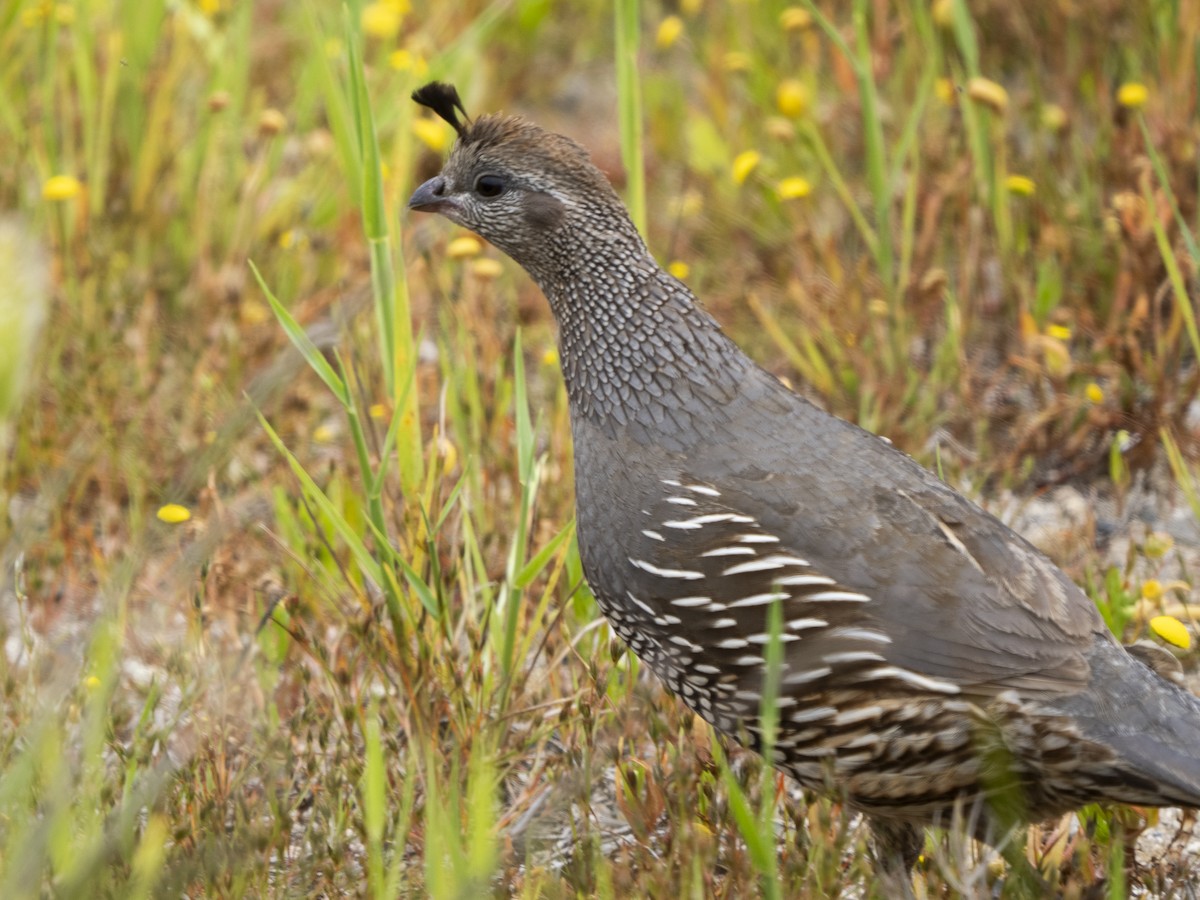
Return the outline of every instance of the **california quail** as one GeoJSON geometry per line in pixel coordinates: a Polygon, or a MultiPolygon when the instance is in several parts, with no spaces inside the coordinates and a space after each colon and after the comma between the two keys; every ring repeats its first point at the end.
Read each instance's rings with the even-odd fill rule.
{"type": "Polygon", "coordinates": [[[751,361],[698,306],[689,289],[655,263],[614,190],[578,143],[516,117],[489,115],[470,121],[453,86],[433,82],[412,95],[453,125],[459,138],[441,173],[416,189],[409,208],[438,213],[484,237],[518,262],[542,288],[556,317],[575,447],[578,539],[586,577],[615,631],[684,702],[719,730],[760,747],[759,719],[771,605],[781,608],[783,655],[773,762],[808,787],[823,791],[831,782],[872,821],[890,859],[912,864],[918,827],[971,802],[994,813],[1002,800],[1017,819],[1039,820],[1098,800],[1156,806],[1200,806],[1200,700],[1127,653],[1113,638],[1089,598],[1033,546],[880,438],[813,407],[751,361]]]}

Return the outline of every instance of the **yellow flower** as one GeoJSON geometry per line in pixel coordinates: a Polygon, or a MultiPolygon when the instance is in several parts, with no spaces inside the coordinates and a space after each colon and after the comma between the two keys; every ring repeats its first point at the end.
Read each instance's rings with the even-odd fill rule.
{"type": "Polygon", "coordinates": [[[159,520],[169,524],[179,524],[188,521],[191,517],[191,512],[187,507],[177,504],[166,504],[159,508],[156,515],[159,520]]]}
{"type": "Polygon", "coordinates": [[[542,364],[546,366],[558,366],[560,359],[557,347],[549,346],[543,353],[541,359],[542,364]]]}
{"type": "Polygon", "coordinates": [[[953,24],[953,12],[954,0],[934,0],[931,7],[931,14],[934,21],[939,27],[948,28],[953,24]]]}
{"type": "Polygon", "coordinates": [[[1025,176],[1013,174],[1009,175],[1005,178],[1005,187],[1011,193],[1023,196],[1031,196],[1035,193],[1036,187],[1035,182],[1031,179],[1025,176]]]}
{"type": "Polygon", "coordinates": [[[326,424],[318,425],[313,434],[313,440],[318,443],[327,444],[334,442],[336,434],[334,428],[326,424]]]}
{"type": "Polygon", "coordinates": [[[751,66],[751,60],[749,55],[745,53],[737,51],[732,51],[725,54],[722,61],[723,67],[726,71],[731,73],[742,72],[749,70],[751,66]]]}
{"type": "Polygon", "coordinates": [[[78,178],[71,175],[54,175],[43,184],[42,193],[44,199],[56,202],[66,201],[77,197],[82,189],[82,185],[78,178]]]}
{"type": "Polygon", "coordinates": [[[1008,104],[1008,97],[1006,89],[996,82],[983,78],[977,77],[970,79],[967,85],[967,95],[974,101],[991,109],[995,112],[1002,114],[1006,111],[1008,104]]]}
{"type": "Polygon", "coordinates": [[[690,16],[695,15],[700,9],[702,5],[702,0],[681,0],[680,5],[681,10],[686,14],[690,16]]]}
{"type": "Polygon", "coordinates": [[[741,186],[761,161],[761,156],[757,151],[747,150],[737,155],[732,164],[732,176],[735,182],[741,186]]]}
{"type": "Polygon", "coordinates": [[[786,31],[798,31],[810,27],[812,23],[812,17],[809,11],[800,7],[788,7],[781,12],[779,19],[780,26],[786,31]]]}
{"type": "Polygon", "coordinates": [[[671,275],[680,280],[686,279],[690,272],[690,267],[686,262],[679,260],[674,260],[668,266],[668,271],[671,275]]]}
{"type": "Polygon", "coordinates": [[[271,313],[268,305],[256,299],[248,297],[239,305],[239,313],[241,321],[245,324],[251,326],[261,325],[271,318],[271,313]]]}
{"type": "Polygon", "coordinates": [[[1061,341],[1068,341],[1071,337],[1072,333],[1070,328],[1066,326],[1055,324],[1047,325],[1046,334],[1051,337],[1061,341]]]}
{"type": "Polygon", "coordinates": [[[656,37],[656,44],[659,49],[668,49],[676,42],[683,32],[684,26],[682,19],[674,14],[662,20],[657,30],[656,37]]]}
{"type": "Polygon", "coordinates": [[[1148,101],[1148,90],[1145,85],[1137,82],[1128,82],[1121,85],[1117,92],[1117,100],[1120,105],[1132,109],[1139,109],[1148,101]]]}
{"type": "Polygon", "coordinates": [[[92,691],[101,686],[101,681],[96,675],[91,675],[86,678],[84,683],[87,690],[92,691]]]}
{"type": "Polygon", "coordinates": [[[462,236],[451,241],[447,247],[446,251],[448,256],[455,259],[462,259],[477,256],[482,251],[482,246],[478,240],[470,236],[462,236]]]}
{"type": "Polygon", "coordinates": [[[62,3],[56,5],[54,10],[56,22],[61,25],[68,26],[73,24],[76,19],[76,12],[74,8],[68,4],[62,3]]]}
{"type": "Polygon", "coordinates": [[[439,436],[437,442],[439,454],[442,458],[443,465],[442,470],[443,477],[447,477],[451,475],[458,461],[458,452],[454,443],[447,438],[439,436]]]}
{"type": "Polygon", "coordinates": [[[387,410],[385,405],[381,403],[374,403],[369,406],[368,413],[371,418],[379,420],[385,418],[387,414],[387,410]]]}
{"type": "Polygon", "coordinates": [[[484,280],[488,280],[496,278],[503,272],[503,268],[501,264],[498,260],[486,257],[482,257],[474,261],[471,266],[471,271],[476,277],[484,280]]]}
{"type": "Polygon", "coordinates": [[[1103,402],[1105,397],[1103,389],[1095,382],[1090,382],[1085,389],[1085,393],[1088,400],[1092,403],[1097,405],[1103,402]]]}
{"type": "Polygon", "coordinates": [[[1159,532],[1155,531],[1148,535],[1143,546],[1143,551],[1147,557],[1156,559],[1165,556],[1174,546],[1174,541],[1171,535],[1164,532],[1159,532]]]}
{"type": "Polygon", "coordinates": [[[272,136],[281,133],[287,126],[287,122],[286,118],[282,112],[273,108],[267,108],[261,114],[259,120],[259,129],[260,133],[266,136],[272,136]]]}
{"type": "Polygon", "coordinates": [[[946,105],[953,105],[955,102],[955,94],[956,94],[954,82],[948,78],[942,77],[936,79],[934,85],[934,93],[941,102],[946,105]]]}
{"type": "Polygon", "coordinates": [[[799,176],[792,176],[781,180],[777,186],[777,193],[782,200],[799,199],[806,197],[811,193],[812,187],[808,180],[799,176]]]}
{"type": "Polygon", "coordinates": [[[1141,594],[1144,599],[1154,602],[1160,599],[1163,595],[1163,588],[1161,582],[1156,579],[1148,579],[1142,584],[1141,594]]]}
{"type": "Polygon", "coordinates": [[[388,55],[389,66],[399,71],[409,71],[418,76],[424,76],[428,70],[428,63],[422,55],[403,48],[394,51],[388,55]]]}
{"type": "Polygon", "coordinates": [[[1191,643],[1191,637],[1185,625],[1178,619],[1172,616],[1162,615],[1151,618],[1149,625],[1152,631],[1164,640],[1185,650],[1190,649],[1191,643]]]}
{"type": "Polygon", "coordinates": [[[789,118],[798,118],[806,112],[810,104],[810,96],[808,88],[802,83],[794,79],[786,79],[779,84],[776,93],[776,103],[778,111],[789,118]]]}
{"type": "Polygon", "coordinates": [[[1056,104],[1047,104],[1042,107],[1041,114],[1041,123],[1043,127],[1052,132],[1057,132],[1062,130],[1067,124],[1067,113],[1062,107],[1056,104]]]}
{"type": "Polygon", "coordinates": [[[441,121],[430,117],[417,117],[412,120],[412,130],[419,140],[432,150],[439,153],[445,150],[449,142],[446,128],[441,121]]]}
{"type": "Polygon", "coordinates": [[[364,32],[372,37],[383,40],[394,38],[398,33],[402,22],[404,10],[400,4],[379,0],[379,2],[372,2],[363,7],[361,15],[361,22],[364,32]]]}

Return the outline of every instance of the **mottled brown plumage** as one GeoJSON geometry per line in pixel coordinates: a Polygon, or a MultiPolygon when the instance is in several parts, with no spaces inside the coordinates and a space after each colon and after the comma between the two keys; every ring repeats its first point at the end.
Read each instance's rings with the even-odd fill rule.
{"type": "Polygon", "coordinates": [[[459,139],[441,174],[418,188],[410,207],[439,213],[491,241],[524,267],[545,292],[559,325],[562,367],[569,395],[575,449],[579,542],[587,578],[613,628],[690,707],[722,731],[762,750],[760,719],[771,608],[781,610],[783,659],[773,762],[809,787],[822,791],[831,783],[875,820],[889,852],[912,862],[916,825],[933,822],[965,804],[982,812],[977,833],[1103,800],[1152,805],[1200,805],[1200,702],[1116,644],[1088,597],[1040,552],[889,444],[810,405],[748,359],[698,306],[689,290],[655,263],[615,192],[578,144],[518,118],[497,115],[459,122],[457,92],[432,84],[413,96],[455,124],[459,139]]]}

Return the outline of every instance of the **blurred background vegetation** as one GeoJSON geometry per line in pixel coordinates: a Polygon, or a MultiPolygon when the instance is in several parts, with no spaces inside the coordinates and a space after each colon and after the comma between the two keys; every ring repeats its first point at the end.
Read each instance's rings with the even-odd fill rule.
{"type": "MultiPolygon", "coordinates": [[[[1039,528],[1039,541],[1085,585],[1121,638],[1158,640],[1195,676],[1188,564],[1200,546],[1195,524],[1200,339],[1195,322],[1199,4],[1196,0],[855,0],[851,2],[520,0],[434,4],[184,0],[0,1],[0,896],[699,896],[871,894],[863,830],[835,799],[817,800],[719,741],[614,643],[582,581],[572,530],[570,442],[550,314],[535,288],[507,258],[442,222],[404,212],[411,188],[438,170],[453,133],[407,98],[432,77],[456,83],[470,112],[518,111],[584,142],[643,220],[650,244],[758,361],[830,410],[880,433],[1016,524],[1039,497],[1084,509],[1039,528]]],[[[1025,853],[1054,891],[1076,896],[1104,876],[1110,896],[1178,891],[1200,868],[1182,827],[1150,854],[1133,850],[1154,812],[1094,810],[1031,829],[1025,853]]],[[[1003,881],[1004,864],[952,833],[933,836],[915,881],[923,896],[973,896],[1003,881]]]]}

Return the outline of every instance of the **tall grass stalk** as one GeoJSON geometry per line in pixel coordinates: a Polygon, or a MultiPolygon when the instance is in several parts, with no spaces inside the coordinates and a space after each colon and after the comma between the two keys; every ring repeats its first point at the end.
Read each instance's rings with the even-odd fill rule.
{"type": "Polygon", "coordinates": [[[641,90],[638,69],[639,36],[640,32],[639,11],[639,0],[616,0],[614,6],[617,84],[618,88],[618,114],[622,160],[627,179],[627,204],[634,224],[642,235],[646,235],[646,208],[641,90]]]}

